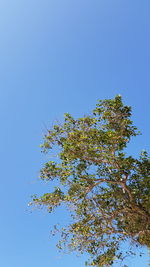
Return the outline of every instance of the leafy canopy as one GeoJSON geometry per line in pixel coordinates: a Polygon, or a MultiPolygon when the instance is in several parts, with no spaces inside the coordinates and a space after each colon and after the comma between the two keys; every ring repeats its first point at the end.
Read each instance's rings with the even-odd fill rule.
{"type": "Polygon", "coordinates": [[[54,125],[52,129],[46,134],[42,147],[44,152],[58,151],[58,155],[54,161],[50,161],[45,164],[41,170],[41,179],[49,181],[57,180],[58,186],[54,188],[53,192],[47,193],[40,197],[34,197],[34,203],[39,205],[46,206],[50,213],[57,207],[64,203],[69,207],[73,221],[65,228],[60,229],[62,238],[57,246],[60,248],[67,243],[70,250],[76,250],[82,253],[87,251],[91,256],[91,261],[86,264],[97,266],[111,266],[115,260],[123,260],[126,255],[133,253],[132,249],[125,251],[121,249],[123,242],[130,241],[137,246],[146,246],[150,249],[150,200],[149,196],[150,182],[150,162],[147,152],[143,151],[138,159],[126,155],[124,151],[131,137],[138,135],[137,129],[133,124],[131,120],[131,107],[123,105],[121,96],[117,95],[114,99],[100,100],[90,116],[84,116],[83,118],[75,119],[69,114],[65,114],[64,125],[54,125]]]}

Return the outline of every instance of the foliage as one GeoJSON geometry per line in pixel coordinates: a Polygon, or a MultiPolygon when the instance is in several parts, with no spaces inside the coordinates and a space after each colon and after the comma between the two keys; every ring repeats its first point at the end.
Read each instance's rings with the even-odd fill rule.
{"type": "MultiPolygon", "coordinates": [[[[42,146],[45,153],[57,149],[58,153],[56,160],[47,162],[41,170],[41,179],[50,181],[57,180],[58,185],[52,193],[47,193],[40,197],[34,197],[34,204],[47,206],[49,212],[53,211],[56,207],[64,203],[68,206],[71,212],[72,222],[66,229],[62,228],[61,233],[62,239],[58,245],[60,248],[67,243],[70,250],[76,250],[82,253],[87,251],[91,256],[92,260],[86,264],[97,266],[111,266],[117,259],[124,260],[125,254],[121,249],[123,242],[130,241],[137,246],[141,245],[150,248],[150,200],[149,196],[150,182],[150,162],[147,152],[143,151],[138,159],[131,156],[127,156],[124,151],[132,136],[137,136],[139,133],[131,120],[131,107],[123,105],[121,96],[119,95],[112,99],[99,101],[96,107],[90,116],[84,116],[83,118],[75,119],[69,114],[65,114],[65,120],[63,125],[56,124],[46,135],[42,146]]],[[[126,254],[133,253],[131,248],[126,254]]]]}

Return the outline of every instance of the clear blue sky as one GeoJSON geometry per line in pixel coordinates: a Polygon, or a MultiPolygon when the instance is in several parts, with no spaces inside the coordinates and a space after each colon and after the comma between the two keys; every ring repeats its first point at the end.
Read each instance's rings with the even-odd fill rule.
{"type": "MultiPolygon", "coordinates": [[[[75,116],[80,116],[94,108],[97,99],[112,98],[118,93],[122,95],[125,103],[133,107],[133,120],[143,134],[133,141],[129,149],[136,156],[141,149],[149,148],[150,78],[150,0],[122,0],[40,0],[0,0],[0,106],[1,128],[0,132],[1,152],[1,184],[0,189],[1,207],[0,236],[1,266],[6,267],[52,267],[64,267],[68,266],[77,267],[84,266],[85,257],[77,258],[73,255],[60,255],[55,248],[55,239],[51,240],[49,237],[52,224],[59,219],[65,220],[65,214],[60,210],[56,216],[52,216],[43,211],[34,211],[30,213],[27,207],[31,194],[48,192],[50,184],[44,184],[37,179],[42,162],[46,159],[40,152],[40,146],[45,129],[45,124],[47,128],[56,120],[62,120],[63,113],[69,112],[75,116]]],[[[128,261],[129,266],[145,267],[149,265],[146,255],[142,260],[138,258],[128,261]]]]}

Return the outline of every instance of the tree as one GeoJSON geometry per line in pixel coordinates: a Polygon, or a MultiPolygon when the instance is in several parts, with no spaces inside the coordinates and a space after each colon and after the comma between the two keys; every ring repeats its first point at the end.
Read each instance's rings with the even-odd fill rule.
{"type": "Polygon", "coordinates": [[[132,247],[125,252],[121,245],[126,241],[130,241],[130,245],[150,247],[150,200],[149,196],[150,182],[150,161],[147,152],[143,151],[138,159],[128,155],[124,151],[132,136],[137,136],[139,133],[131,120],[131,107],[123,105],[121,96],[117,95],[114,99],[100,100],[90,116],[85,116],[78,119],[73,118],[69,113],[65,114],[64,125],[55,125],[47,133],[44,138],[43,151],[46,153],[53,150],[57,151],[58,155],[54,160],[47,162],[41,170],[41,179],[48,181],[57,181],[57,185],[52,192],[47,193],[40,197],[34,196],[33,202],[41,206],[47,206],[48,211],[51,212],[57,207],[65,203],[70,209],[72,221],[67,227],[61,229],[61,234],[62,238],[58,245],[60,249],[64,245],[68,244],[69,250],[76,250],[82,253],[87,251],[91,256],[91,261],[86,264],[97,266],[111,266],[117,260],[123,260],[125,256],[133,252],[132,247]]]}

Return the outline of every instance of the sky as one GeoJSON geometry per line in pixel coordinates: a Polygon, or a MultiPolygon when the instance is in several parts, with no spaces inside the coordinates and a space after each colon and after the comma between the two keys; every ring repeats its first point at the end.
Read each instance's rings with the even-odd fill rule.
{"type": "MultiPolygon", "coordinates": [[[[52,216],[44,210],[32,210],[27,207],[32,195],[36,193],[40,195],[45,192],[49,192],[50,184],[45,184],[39,180],[39,171],[43,162],[49,158],[41,154],[39,146],[42,142],[47,129],[57,120],[62,121],[64,112],[68,112],[77,117],[89,113],[95,106],[98,99],[112,98],[117,94],[121,94],[125,104],[132,106],[134,123],[143,134],[131,141],[128,151],[137,157],[142,148],[149,150],[149,117],[150,107],[149,103],[150,93],[150,18],[149,14],[150,6],[150,0],[93,0],[41,0],[0,0],[0,109],[1,129],[0,133],[1,151],[0,155],[1,167],[1,179],[0,194],[1,208],[0,235],[1,267],[42,267],[50,267],[54,265],[58,267],[83,267],[87,256],[77,257],[75,255],[59,254],[55,246],[58,237],[50,238],[50,231],[54,222],[67,220],[67,215],[61,210],[52,216]]],[[[144,267],[148,266],[147,253],[143,258],[135,257],[125,262],[130,266],[144,267]]]]}

